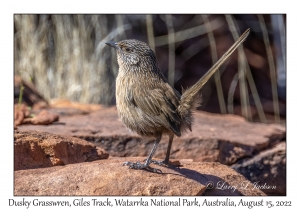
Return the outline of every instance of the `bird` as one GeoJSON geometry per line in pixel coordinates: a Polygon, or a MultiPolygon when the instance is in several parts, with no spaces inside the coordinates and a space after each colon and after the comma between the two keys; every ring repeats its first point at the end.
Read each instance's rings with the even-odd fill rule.
{"type": "Polygon", "coordinates": [[[142,136],[155,138],[155,142],[151,151],[144,163],[138,162],[126,162],[122,164],[132,169],[141,169],[148,170],[152,172],[161,173],[160,169],[150,167],[151,163],[162,165],[171,166],[169,158],[174,135],[179,137],[188,130],[192,131],[193,117],[193,112],[200,104],[201,98],[198,92],[208,80],[231,55],[236,50],[239,45],[245,41],[250,32],[249,27],[239,38],[213,66],[191,87],[182,91],[182,95],[175,89],[169,85],[165,77],[159,67],[156,56],[154,52],[149,45],[141,41],[133,39],[128,39],[117,42],[106,42],[107,45],[116,49],[117,59],[119,69],[116,81],[116,105],[119,117],[126,127],[142,136]],[[162,161],[151,160],[162,137],[162,135],[168,135],[169,139],[165,159],[162,161]]]}

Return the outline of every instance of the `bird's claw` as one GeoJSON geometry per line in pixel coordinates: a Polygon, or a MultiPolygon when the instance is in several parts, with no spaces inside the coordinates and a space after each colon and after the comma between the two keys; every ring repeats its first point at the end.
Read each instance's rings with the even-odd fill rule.
{"type": "Polygon", "coordinates": [[[144,164],[143,164],[139,162],[133,163],[135,162],[125,162],[124,161],[123,166],[127,166],[131,169],[144,169],[155,173],[162,174],[162,171],[160,169],[152,168],[148,165],[144,164]]]}
{"type": "Polygon", "coordinates": [[[141,162],[132,163],[134,162],[125,162],[124,161],[123,166],[129,166],[129,168],[134,169],[141,169],[145,168],[145,165],[140,163],[141,162]]]}

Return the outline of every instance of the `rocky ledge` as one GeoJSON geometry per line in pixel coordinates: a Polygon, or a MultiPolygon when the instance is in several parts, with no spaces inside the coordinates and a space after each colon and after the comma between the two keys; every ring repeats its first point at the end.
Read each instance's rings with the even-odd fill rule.
{"type": "Polygon", "coordinates": [[[172,169],[160,166],[152,166],[161,170],[163,174],[154,173],[147,171],[130,169],[126,166],[122,166],[124,161],[142,161],[145,157],[131,157],[129,158],[115,158],[90,162],[72,164],[45,168],[22,170],[15,171],[14,190],[15,196],[54,195],[66,195],[70,196],[79,195],[83,196],[104,195],[108,196],[119,195],[178,195],[185,196],[208,195],[216,196],[217,195],[242,195],[249,196],[266,195],[256,186],[255,186],[244,177],[227,166],[217,163],[202,163],[179,160],[183,166],[180,169],[176,168],[172,169]]]}
{"type": "Polygon", "coordinates": [[[35,168],[41,168],[59,165],[63,165],[82,162],[86,162],[95,160],[104,159],[108,158],[108,153],[104,150],[87,141],[74,137],[57,135],[44,132],[30,131],[21,132],[19,131],[14,131],[14,170],[28,169],[35,168]]]}
{"type": "MultiPolygon", "coordinates": [[[[192,159],[195,161],[202,161],[219,162],[223,164],[230,165],[241,159],[255,155],[259,152],[269,148],[281,141],[285,140],[285,127],[280,125],[272,124],[252,123],[247,121],[241,117],[232,115],[222,115],[203,112],[195,112],[195,121],[192,128],[194,132],[189,132],[183,135],[174,139],[171,154],[171,158],[186,159],[192,159]]],[[[89,114],[68,116],[61,113],[60,122],[49,126],[39,125],[22,125],[17,128],[21,131],[33,130],[77,137],[91,142],[107,151],[110,155],[115,157],[142,156],[147,156],[152,148],[155,139],[146,139],[139,136],[125,128],[118,118],[116,107],[110,108],[101,108],[100,110],[91,112],[89,114]]],[[[168,142],[167,137],[163,137],[156,152],[155,157],[160,158],[164,158],[168,142]]],[[[56,109],[49,110],[49,112],[57,113],[56,109]]]]}

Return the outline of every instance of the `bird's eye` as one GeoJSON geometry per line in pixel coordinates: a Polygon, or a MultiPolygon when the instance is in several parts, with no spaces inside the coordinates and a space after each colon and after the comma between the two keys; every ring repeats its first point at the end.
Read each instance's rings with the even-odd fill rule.
{"type": "Polygon", "coordinates": [[[132,52],[132,49],[130,48],[125,48],[126,52],[132,52]]]}

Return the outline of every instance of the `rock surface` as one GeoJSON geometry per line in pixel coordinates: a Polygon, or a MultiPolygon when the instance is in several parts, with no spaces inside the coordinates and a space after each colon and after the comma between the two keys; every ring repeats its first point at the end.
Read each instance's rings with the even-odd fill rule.
{"type": "Polygon", "coordinates": [[[185,196],[189,195],[193,196],[198,195],[244,195],[248,196],[265,195],[262,191],[253,187],[254,186],[242,176],[227,166],[217,163],[208,163],[180,162],[184,166],[180,169],[171,169],[159,166],[152,166],[162,170],[162,174],[153,173],[148,171],[130,169],[126,166],[121,166],[124,161],[143,161],[143,157],[134,158],[134,156],[129,158],[116,158],[85,163],[70,164],[65,166],[58,166],[39,169],[32,169],[15,171],[14,190],[14,196],[21,196],[48,195],[87,195],[91,196],[96,195],[104,195],[108,196],[117,195],[180,195],[185,196]]]}
{"type": "Polygon", "coordinates": [[[61,136],[44,132],[28,131],[20,132],[22,131],[14,131],[14,169],[17,170],[25,169],[46,167],[60,165],[64,165],[74,163],[97,160],[102,159],[108,158],[108,153],[102,149],[97,147],[93,144],[84,140],[78,138],[65,136],[61,136]]]}
{"type": "Polygon", "coordinates": [[[266,182],[266,189],[262,189],[262,191],[269,195],[286,195],[286,142],[281,142],[273,148],[266,150],[251,158],[238,164],[235,164],[231,167],[243,175],[249,180],[253,183],[258,183],[263,186],[266,182]]]}
{"type": "Polygon", "coordinates": [[[25,119],[29,117],[30,117],[30,112],[27,105],[23,104],[15,104],[14,107],[14,125],[15,127],[21,124],[24,120],[25,119]]]}
{"type": "Polygon", "coordinates": [[[50,103],[50,107],[55,108],[65,108],[70,110],[70,109],[80,110],[85,114],[90,112],[99,110],[103,107],[99,104],[85,104],[74,102],[68,101],[70,100],[57,99],[53,99],[48,103],[50,103]]]}
{"type": "MultiPolygon", "coordinates": [[[[171,154],[171,158],[184,159],[192,159],[195,161],[204,161],[219,162],[223,164],[230,165],[241,159],[252,156],[257,153],[282,140],[285,139],[285,127],[280,125],[271,124],[251,123],[238,116],[213,114],[197,111],[195,114],[195,121],[193,125],[193,132],[186,133],[181,137],[174,138],[171,154]]],[[[34,125],[22,125],[17,128],[20,130],[32,130],[45,131],[57,134],[69,135],[81,138],[89,141],[105,149],[112,156],[118,157],[131,156],[148,156],[155,140],[143,138],[128,130],[118,118],[116,107],[110,108],[103,108],[85,115],[63,116],[60,117],[60,123],[48,126],[34,125]]],[[[168,141],[165,136],[160,143],[154,157],[160,158],[164,158],[167,147],[168,141]]]]}
{"type": "Polygon", "coordinates": [[[40,111],[32,111],[31,108],[24,104],[15,104],[14,107],[14,125],[15,127],[20,125],[23,124],[43,125],[48,125],[59,120],[59,115],[54,113],[51,113],[44,109],[40,111]]]}
{"type": "Polygon", "coordinates": [[[46,110],[42,110],[42,111],[38,113],[38,114],[31,118],[25,118],[22,123],[23,124],[43,125],[48,125],[53,123],[59,121],[59,115],[51,113],[50,113],[46,110]]]}

